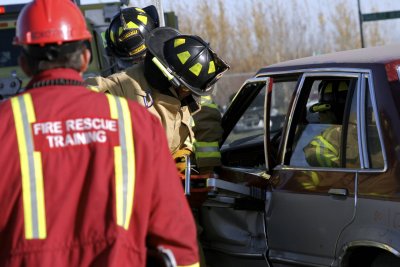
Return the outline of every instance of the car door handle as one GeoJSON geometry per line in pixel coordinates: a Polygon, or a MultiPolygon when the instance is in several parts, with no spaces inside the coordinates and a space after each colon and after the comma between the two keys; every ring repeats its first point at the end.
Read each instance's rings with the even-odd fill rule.
{"type": "Polygon", "coordinates": [[[332,195],[341,196],[346,196],[348,195],[348,191],[347,189],[339,188],[331,188],[330,190],[329,188],[328,194],[332,195]]]}

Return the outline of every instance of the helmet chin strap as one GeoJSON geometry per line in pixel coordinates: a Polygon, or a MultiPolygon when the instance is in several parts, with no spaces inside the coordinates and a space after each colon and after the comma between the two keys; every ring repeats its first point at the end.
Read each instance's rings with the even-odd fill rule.
{"type": "Polygon", "coordinates": [[[197,100],[196,102],[196,96],[195,98],[192,94],[186,97],[181,101],[182,105],[187,105],[190,112],[192,115],[200,111],[200,106],[198,102],[197,100]]]}

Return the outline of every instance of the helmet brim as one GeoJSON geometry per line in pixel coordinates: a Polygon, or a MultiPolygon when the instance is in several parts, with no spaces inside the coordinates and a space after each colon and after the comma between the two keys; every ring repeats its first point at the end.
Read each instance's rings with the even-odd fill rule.
{"type": "Polygon", "coordinates": [[[170,65],[166,62],[163,50],[165,42],[166,42],[172,38],[181,35],[181,33],[177,30],[173,28],[167,27],[160,27],[151,31],[149,35],[146,39],[146,46],[150,53],[158,59],[165,66],[166,66],[170,65]]]}
{"type": "Polygon", "coordinates": [[[159,27],[160,22],[159,17],[157,10],[157,9],[154,5],[150,5],[142,9],[147,13],[145,14],[147,14],[152,18],[155,25],[155,28],[159,27]]]}

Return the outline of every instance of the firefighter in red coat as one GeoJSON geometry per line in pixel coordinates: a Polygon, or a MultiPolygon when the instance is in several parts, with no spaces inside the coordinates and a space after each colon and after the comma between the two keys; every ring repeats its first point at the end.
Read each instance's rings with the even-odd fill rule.
{"type": "Polygon", "coordinates": [[[24,7],[18,18],[15,43],[21,46],[20,66],[32,78],[25,92],[0,103],[0,145],[2,149],[0,164],[1,175],[0,184],[0,266],[146,266],[146,253],[149,248],[159,248],[172,252],[178,266],[198,266],[198,252],[194,222],[168,148],[164,131],[158,119],[142,107],[124,98],[94,92],[83,86],[82,74],[90,61],[90,53],[85,44],[91,38],[79,9],[71,0],[36,0],[24,7]]]}

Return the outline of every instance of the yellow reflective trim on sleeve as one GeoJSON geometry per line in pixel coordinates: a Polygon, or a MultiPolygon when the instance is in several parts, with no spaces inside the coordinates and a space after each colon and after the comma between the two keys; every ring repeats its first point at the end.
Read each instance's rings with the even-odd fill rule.
{"type": "Polygon", "coordinates": [[[204,147],[217,147],[217,148],[219,147],[219,143],[217,141],[211,142],[204,142],[198,141],[200,142],[196,142],[195,145],[197,148],[204,147]]]}
{"type": "Polygon", "coordinates": [[[135,158],[134,141],[133,137],[131,115],[128,103],[126,99],[107,94],[107,98],[109,102],[111,117],[118,120],[118,125],[120,145],[114,148],[115,181],[116,191],[116,212],[117,224],[125,229],[129,228],[133,208],[135,179],[135,158]]]}
{"type": "Polygon", "coordinates": [[[198,263],[194,263],[196,264],[188,265],[177,265],[177,267],[200,267],[200,264],[198,263]]]}
{"type": "Polygon", "coordinates": [[[46,224],[44,191],[41,153],[34,150],[34,142],[30,124],[36,121],[32,98],[30,94],[25,94],[11,98],[11,102],[15,123],[21,167],[23,203],[24,217],[25,239],[45,239],[47,236],[46,224]]]}
{"type": "Polygon", "coordinates": [[[185,64],[190,57],[191,56],[189,52],[187,51],[183,51],[185,52],[182,52],[178,54],[177,55],[178,58],[182,64],[185,64]]]}
{"type": "Polygon", "coordinates": [[[200,63],[196,63],[196,64],[189,68],[190,71],[197,76],[199,76],[200,73],[202,69],[202,65],[200,63]]]}
{"type": "Polygon", "coordinates": [[[316,150],[315,153],[316,158],[318,162],[319,166],[324,166],[325,164],[322,158],[321,157],[321,146],[318,141],[313,141],[312,140],[311,145],[314,145],[316,150]]]}
{"type": "Polygon", "coordinates": [[[206,107],[208,107],[214,109],[218,109],[218,108],[217,104],[205,104],[201,106],[206,107]]]}
{"type": "Polygon", "coordinates": [[[183,44],[185,44],[185,39],[181,38],[177,38],[179,39],[175,39],[174,44],[174,48],[175,48],[183,44]]]}
{"type": "Polygon", "coordinates": [[[213,152],[196,152],[195,154],[196,158],[221,158],[221,153],[219,151],[215,151],[213,152]]]}
{"type": "Polygon", "coordinates": [[[323,143],[324,147],[325,147],[331,151],[336,155],[338,154],[338,151],[334,148],[335,147],[331,144],[325,139],[321,136],[318,136],[318,139],[321,140],[319,141],[323,143]]]}
{"type": "Polygon", "coordinates": [[[219,143],[217,142],[197,142],[197,140],[194,144],[195,151],[195,155],[196,159],[207,158],[221,158],[221,154],[219,150],[219,143]]]}

